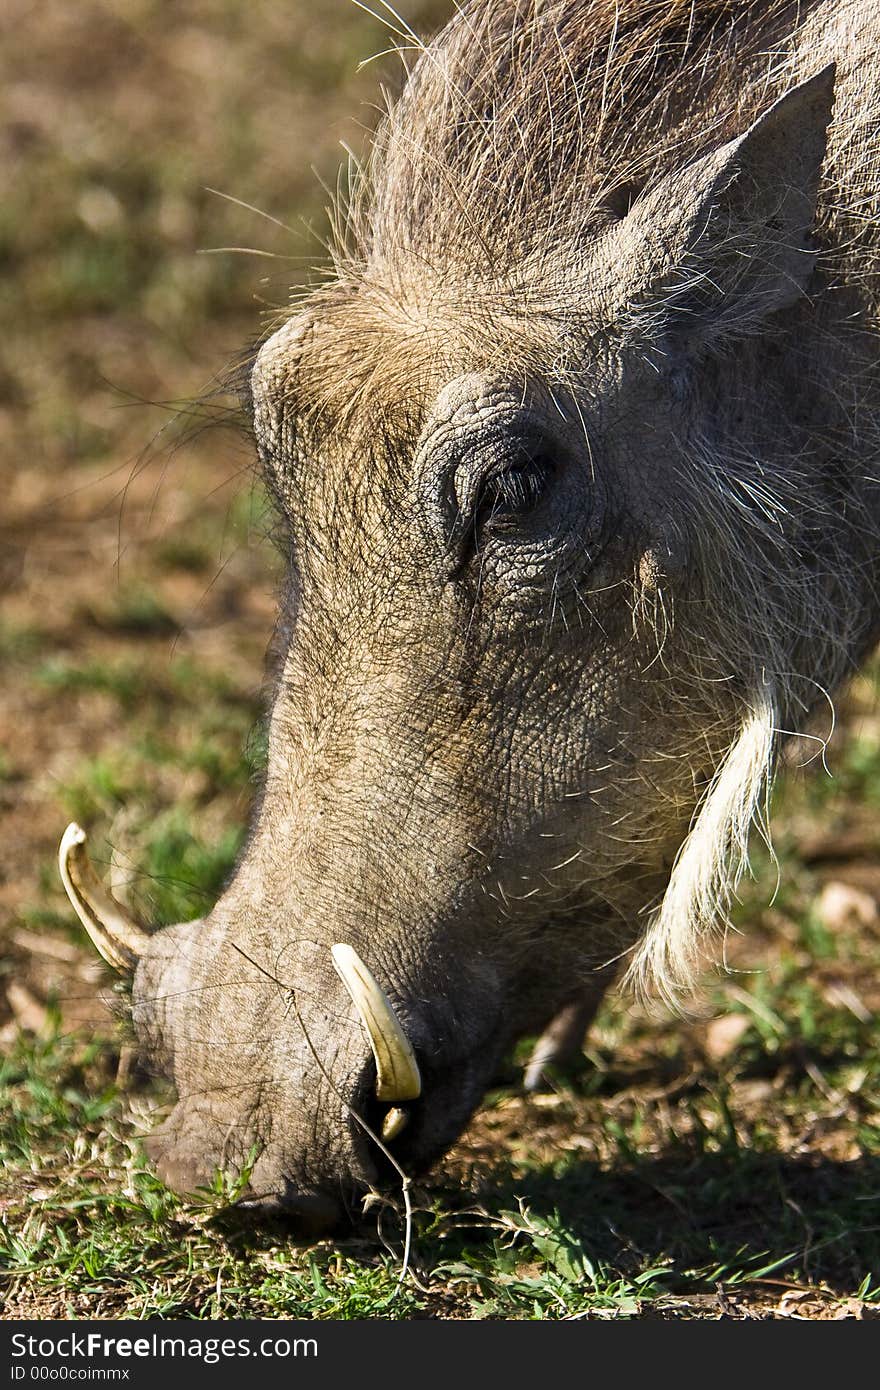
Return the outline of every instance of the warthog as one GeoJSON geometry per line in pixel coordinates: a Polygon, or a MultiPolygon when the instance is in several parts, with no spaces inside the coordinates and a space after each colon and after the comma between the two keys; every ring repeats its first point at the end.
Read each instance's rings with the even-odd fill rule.
{"type": "Polygon", "coordinates": [[[430,1166],[460,1133],[514,1039],[544,1030],[528,1079],[577,1045],[604,989],[617,974],[669,998],[686,988],[705,937],[724,916],[779,748],[853,669],[879,631],[880,10],[874,0],[733,4],[717,0],[470,0],[418,59],[343,210],[332,279],[304,296],[252,356],[247,395],[259,457],[286,526],[285,653],[274,689],[266,781],[234,879],[206,918],[148,934],[105,894],[90,871],[79,828],[66,833],[61,870],[96,945],[115,966],[133,968],[132,1016],[142,1050],[173,1078],[179,1100],[150,1145],[161,1176],[183,1191],[250,1160],[249,1196],[320,1223],[353,1206],[365,1188],[430,1166]]]}

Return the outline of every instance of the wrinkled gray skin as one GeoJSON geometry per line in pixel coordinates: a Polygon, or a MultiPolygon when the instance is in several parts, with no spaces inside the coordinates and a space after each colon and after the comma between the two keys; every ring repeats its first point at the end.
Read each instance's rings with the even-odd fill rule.
{"type": "MultiPolygon", "coordinates": [[[[862,109],[880,82],[873,3],[804,6],[806,30],[791,35],[788,6],[739,7],[755,16],[736,36],[708,3],[690,41],[710,76],[675,86],[675,56],[663,59],[675,97],[659,109],[663,64],[632,90],[592,144],[613,7],[597,3],[545,5],[567,57],[554,69],[548,29],[537,46],[558,89],[569,67],[582,76],[579,143],[570,91],[557,90],[560,149],[550,151],[543,74],[522,97],[521,122],[534,121],[528,162],[519,168],[500,98],[475,135],[458,106],[527,81],[505,60],[510,32],[537,24],[528,4],[471,5],[472,55],[484,47],[498,62],[463,57],[461,20],[438,41],[453,79],[425,58],[378,143],[352,258],[261,346],[249,388],[258,450],[289,532],[290,579],[281,604],[287,646],[274,691],[267,782],[234,878],[207,919],[157,932],[134,977],[133,1016],[143,1050],[175,1080],[180,1102],[151,1145],[161,1176],[184,1192],[252,1158],[252,1200],[288,1209],[317,1229],[394,1174],[354,1117],[380,1124],[369,1043],[329,957],[332,942],[352,944],[384,987],[419,1060],[424,1088],[392,1150],[407,1172],[424,1171],[461,1132],[511,1042],[558,1019],[551,1056],[570,1050],[661,896],[701,794],[739,730],[754,684],[775,679],[779,727],[791,730],[849,672],[876,631],[876,513],[868,477],[877,458],[876,243],[839,206],[877,210],[876,156],[868,154],[862,109]],[[763,51],[784,54],[770,76],[763,51]]],[[[652,51],[660,22],[639,3],[624,5],[618,45],[652,51]]]]}

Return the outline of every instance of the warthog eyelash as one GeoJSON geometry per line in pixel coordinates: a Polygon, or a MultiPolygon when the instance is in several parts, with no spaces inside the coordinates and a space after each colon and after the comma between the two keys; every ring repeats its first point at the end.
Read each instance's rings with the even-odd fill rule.
{"type": "Polygon", "coordinates": [[[484,482],[475,511],[475,524],[477,528],[501,524],[507,529],[512,526],[514,520],[524,516],[539,504],[552,477],[554,466],[549,457],[540,456],[490,475],[484,482]]]}

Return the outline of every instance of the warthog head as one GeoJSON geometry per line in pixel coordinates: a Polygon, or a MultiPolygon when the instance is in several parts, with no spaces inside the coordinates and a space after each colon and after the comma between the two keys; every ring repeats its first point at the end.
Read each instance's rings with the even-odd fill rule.
{"type": "Polygon", "coordinates": [[[266,781],[236,875],[206,919],[147,934],[132,924],[91,878],[78,830],[69,831],[61,858],[73,901],[109,960],[134,967],[133,1018],[142,1047],[175,1079],[179,1104],[151,1144],[162,1176],[184,1191],[251,1157],[250,1194],[322,1221],[395,1172],[425,1170],[460,1133],[512,1041],[597,998],[619,966],[670,995],[686,980],[702,929],[723,912],[781,730],[792,730],[858,654],[868,628],[867,544],[858,525],[853,444],[858,346],[846,346],[847,294],[828,292],[813,237],[835,78],[830,66],[804,82],[782,69],[772,90],[740,64],[737,93],[721,31],[674,39],[699,77],[681,87],[661,37],[620,26],[610,79],[607,6],[510,4],[472,6],[421,59],[379,136],[332,283],[308,294],[254,354],[247,389],[258,453],[286,526],[289,572],[282,605],[287,648],[274,687],[266,781]]]}

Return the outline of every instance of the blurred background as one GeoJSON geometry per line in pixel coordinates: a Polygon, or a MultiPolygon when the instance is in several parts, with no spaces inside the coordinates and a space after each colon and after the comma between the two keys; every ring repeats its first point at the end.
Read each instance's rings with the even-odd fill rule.
{"type": "MultiPolygon", "coordinates": [[[[53,848],[65,821],[76,817],[96,832],[95,857],[128,881],[128,895],[152,920],[192,915],[227,873],[242,827],[261,741],[257,723],[264,654],[273,624],[276,564],[249,441],[228,423],[233,403],[211,394],[219,379],[324,254],[325,208],[347,145],[359,150],[375,117],[380,77],[399,84],[400,60],[386,59],[359,72],[359,63],[389,47],[390,31],[348,1],[116,0],[8,2],[0,20],[0,161],[4,175],[0,210],[0,680],[0,907],[10,963],[0,981],[0,1021],[36,1021],[50,993],[75,1017],[95,1009],[67,980],[64,964],[92,979],[68,945],[70,914],[59,895],[53,848]]],[[[412,2],[404,10],[421,28],[439,20],[448,5],[412,2]]]]}
{"type": "MultiPolygon", "coordinates": [[[[358,151],[375,119],[380,78],[399,86],[400,60],[382,55],[394,34],[350,0],[4,0],[0,25],[0,1067],[0,1294],[7,1316],[293,1314],[313,1316],[634,1316],[647,1306],[670,1316],[857,1316],[880,1306],[877,1194],[880,1189],[880,727],[876,663],[842,697],[826,764],[788,773],[775,801],[780,877],[761,849],[726,956],[733,973],[709,977],[688,1023],[612,999],[593,1030],[581,1075],[532,1100],[513,1088],[494,1093],[421,1202],[416,1244],[424,1288],[398,1288],[398,1262],[375,1239],[306,1257],[271,1235],[236,1243],[162,1190],[143,1165],[136,1138],[163,1102],[161,1086],[137,1072],[108,973],[86,944],[57,880],[56,845],[69,819],[87,826],[97,867],[151,924],[196,916],[208,907],[234,861],[263,756],[261,688],[279,570],[266,503],[228,399],[212,394],[219,378],[323,256],[324,209],[347,145],[358,151]]],[[[428,34],[452,11],[451,0],[401,0],[399,11],[428,34]]]]}

